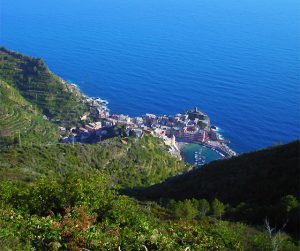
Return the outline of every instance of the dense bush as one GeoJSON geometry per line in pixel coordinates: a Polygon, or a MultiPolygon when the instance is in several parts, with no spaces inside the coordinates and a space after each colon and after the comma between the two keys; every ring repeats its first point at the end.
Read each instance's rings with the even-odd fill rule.
{"type": "Polygon", "coordinates": [[[131,191],[137,198],[157,200],[168,199],[184,200],[193,198],[198,199],[204,198],[211,201],[217,198],[227,205],[227,209],[222,207],[216,200],[213,205],[212,211],[219,217],[223,216],[227,219],[249,223],[256,225],[261,225],[267,216],[271,223],[279,228],[285,226],[284,230],[293,234],[299,236],[299,202],[300,196],[299,183],[300,177],[299,173],[300,157],[299,153],[300,149],[300,140],[285,145],[281,145],[250,153],[244,154],[230,159],[213,162],[203,167],[165,181],[148,188],[131,191]]]}
{"type": "Polygon", "coordinates": [[[189,169],[184,163],[171,156],[165,149],[165,147],[159,139],[150,136],[146,136],[139,140],[128,139],[128,144],[124,145],[116,138],[103,141],[99,144],[90,145],[86,144],[79,144],[71,145],[61,144],[42,146],[37,145],[12,148],[4,152],[0,153],[0,179],[14,179],[26,181],[34,179],[38,177],[57,177],[57,172],[62,177],[67,176],[70,172],[91,173],[98,171],[109,174],[115,182],[125,187],[144,186],[161,182],[167,178],[189,169]]]}
{"type": "MultiPolygon", "coordinates": [[[[32,250],[80,250],[84,248],[91,250],[115,250],[119,247],[123,250],[144,250],[144,246],[151,250],[182,250],[188,247],[192,250],[272,250],[272,241],[267,233],[257,231],[242,224],[231,223],[207,217],[194,217],[199,211],[200,201],[192,200],[182,202],[171,202],[175,207],[173,212],[152,203],[140,203],[126,196],[122,196],[112,190],[109,177],[101,175],[88,176],[84,177],[75,174],[61,181],[40,179],[31,184],[26,186],[13,182],[1,182],[0,201],[0,250],[32,250]],[[177,215],[179,211],[179,219],[173,219],[173,214],[177,215]]],[[[288,236],[281,234],[278,238],[280,244],[278,250],[295,250],[296,248],[288,236]]]]}

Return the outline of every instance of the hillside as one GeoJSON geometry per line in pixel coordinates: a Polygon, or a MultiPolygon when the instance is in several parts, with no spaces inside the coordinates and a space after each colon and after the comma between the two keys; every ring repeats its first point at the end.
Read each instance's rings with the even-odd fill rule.
{"type": "Polygon", "coordinates": [[[146,137],[140,140],[128,139],[128,145],[121,144],[118,139],[107,140],[98,145],[61,145],[14,147],[0,154],[0,250],[7,250],[117,250],[183,250],[187,248],[191,250],[225,250],[272,251],[278,244],[278,250],[287,251],[300,250],[287,234],[276,232],[269,234],[261,229],[256,229],[241,223],[236,223],[222,220],[215,214],[216,210],[213,202],[208,205],[213,214],[204,215],[199,207],[199,201],[189,201],[167,208],[153,202],[141,202],[118,193],[118,187],[137,186],[145,186],[159,182],[187,168],[182,163],[169,156],[157,139],[150,137],[146,137]]]}
{"type": "Polygon", "coordinates": [[[254,224],[261,224],[265,218],[269,218],[276,226],[283,226],[287,222],[285,229],[290,231],[299,237],[300,205],[297,201],[300,197],[299,182],[300,178],[299,174],[300,170],[300,141],[296,141],[285,145],[276,146],[254,152],[244,154],[227,160],[215,161],[203,167],[172,178],[161,183],[145,189],[135,190],[133,193],[136,197],[149,200],[173,199],[177,200],[194,199],[205,199],[211,201],[217,198],[228,205],[224,215],[229,219],[248,222],[254,224]]]}
{"type": "Polygon", "coordinates": [[[1,47],[0,50],[0,79],[16,88],[25,99],[32,104],[44,114],[51,118],[51,119],[59,121],[59,123],[65,126],[77,124],[80,119],[80,115],[89,110],[89,106],[81,101],[82,94],[76,89],[71,86],[64,83],[62,79],[50,72],[42,59],[29,57],[19,53],[11,51],[1,47]]]}
{"type": "MultiPolygon", "coordinates": [[[[80,124],[80,115],[90,109],[79,90],[69,85],[49,71],[43,61],[0,48],[0,210],[0,250],[54,250],[192,250],[289,251],[300,250],[296,239],[278,229],[287,218],[294,224],[299,221],[295,213],[300,208],[298,187],[299,175],[299,141],[209,164],[203,168],[188,172],[191,168],[169,154],[163,141],[155,137],[145,134],[140,138],[120,136],[123,132],[112,127],[116,137],[104,140],[96,144],[58,144],[57,123],[66,127],[80,124]],[[266,214],[270,217],[271,228],[262,224],[266,214]],[[132,193],[135,198],[124,195],[124,191],[132,193]]],[[[299,227],[289,223],[285,229],[295,237],[299,227]]]]}
{"type": "Polygon", "coordinates": [[[196,169],[188,173],[173,178],[162,183],[149,188],[143,192],[143,195],[153,199],[164,198],[187,199],[185,198],[218,198],[225,202],[236,204],[241,202],[265,204],[273,203],[286,194],[292,194],[298,198],[300,197],[299,182],[300,141],[296,141],[285,145],[277,146],[255,152],[248,153],[226,160],[212,162],[202,168],[196,169]]]}
{"type": "Polygon", "coordinates": [[[139,140],[129,139],[127,145],[122,145],[118,139],[110,139],[98,144],[78,144],[72,145],[70,144],[40,145],[13,148],[1,153],[0,154],[0,180],[11,180],[28,181],[43,177],[56,177],[58,172],[62,178],[72,172],[78,172],[82,173],[87,172],[93,173],[93,171],[98,170],[109,174],[116,183],[120,184],[124,187],[145,186],[153,185],[188,169],[183,162],[179,161],[170,155],[166,150],[162,142],[156,138],[146,136],[139,140]]]}
{"type": "Polygon", "coordinates": [[[15,88],[0,80],[0,149],[9,145],[14,144],[24,145],[57,143],[59,138],[56,126],[49,122],[44,120],[35,107],[23,98],[15,88]]]}

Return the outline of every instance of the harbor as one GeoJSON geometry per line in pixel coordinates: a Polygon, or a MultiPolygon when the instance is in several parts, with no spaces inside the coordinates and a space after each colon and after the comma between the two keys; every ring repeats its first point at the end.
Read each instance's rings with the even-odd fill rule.
{"type": "Polygon", "coordinates": [[[204,165],[216,160],[222,159],[222,156],[216,151],[200,144],[190,143],[188,143],[183,146],[181,150],[181,155],[182,153],[183,158],[186,162],[194,165],[198,167],[202,167],[204,165]]]}
{"type": "MultiPolygon", "coordinates": [[[[81,117],[83,124],[81,127],[72,127],[69,131],[65,128],[60,128],[61,133],[61,142],[66,143],[72,143],[76,142],[87,143],[96,143],[106,138],[118,136],[115,134],[116,128],[122,128],[122,132],[123,137],[128,137],[134,135],[134,137],[139,138],[146,134],[150,134],[161,139],[167,147],[168,151],[175,157],[179,159],[183,159],[187,162],[197,166],[201,166],[215,160],[233,157],[238,154],[227,145],[231,142],[224,139],[219,132],[219,128],[211,125],[209,116],[201,111],[196,107],[187,111],[173,115],[157,115],[148,113],[139,117],[133,117],[123,114],[110,114],[108,107],[108,101],[97,97],[89,97],[82,95],[82,102],[88,103],[90,107],[90,111],[84,113],[81,117]],[[194,149],[192,156],[187,149],[194,149]]],[[[73,88],[77,89],[77,86],[73,85],[73,88]]]]}

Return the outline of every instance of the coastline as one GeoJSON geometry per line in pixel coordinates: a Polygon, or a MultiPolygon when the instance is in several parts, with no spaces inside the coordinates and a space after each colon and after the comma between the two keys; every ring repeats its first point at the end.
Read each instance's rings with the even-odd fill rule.
{"type": "MultiPolygon", "coordinates": [[[[174,135],[173,133],[165,133],[161,136],[161,132],[164,127],[158,123],[153,126],[153,118],[169,117],[169,118],[180,115],[182,114],[173,115],[163,115],[157,116],[153,114],[149,114],[141,115],[141,117],[129,117],[128,115],[120,114],[116,114],[110,115],[108,105],[109,102],[98,97],[90,97],[84,94],[80,88],[80,86],[75,83],[67,81],[60,77],[59,78],[62,84],[64,84],[69,91],[75,93],[79,97],[81,101],[87,104],[92,109],[96,109],[99,114],[99,121],[113,122],[109,125],[114,126],[118,124],[125,125],[129,129],[137,130],[142,129],[141,135],[145,132],[150,131],[152,135],[156,136],[162,139],[166,146],[168,146],[169,152],[178,159],[185,159],[182,155],[182,149],[189,144],[197,144],[206,147],[215,152],[219,155],[221,159],[229,158],[237,155],[238,154],[234,151],[226,144],[227,142],[219,132],[219,128],[216,126],[211,126],[209,117],[196,108],[193,114],[194,116],[196,113],[196,121],[198,114],[206,124],[203,134],[204,133],[202,141],[186,139],[182,138],[178,135],[174,135]],[[213,141],[208,136],[204,141],[205,132],[212,133],[213,141]],[[136,122],[140,118],[144,119],[143,123],[140,124],[136,122]],[[120,117],[126,118],[120,121],[120,117]]],[[[91,113],[86,113],[81,116],[81,120],[86,120],[91,113]]],[[[73,143],[77,135],[72,134],[72,141],[73,143]]],[[[82,136],[80,140],[84,140],[82,136]]],[[[82,132],[86,134],[86,131],[82,132]]],[[[187,111],[184,115],[188,113],[187,111]]]]}

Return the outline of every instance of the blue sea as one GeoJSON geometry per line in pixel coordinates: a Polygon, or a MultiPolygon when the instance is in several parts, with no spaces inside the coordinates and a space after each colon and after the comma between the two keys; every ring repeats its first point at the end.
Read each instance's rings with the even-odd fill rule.
{"type": "Polygon", "coordinates": [[[108,99],[111,112],[128,114],[134,116],[146,113],[165,114],[174,114],[196,106],[209,115],[213,124],[219,126],[224,137],[232,142],[230,147],[239,152],[251,151],[281,142],[287,142],[300,138],[300,0],[125,0],[25,0],[0,0],[0,44],[8,48],[37,57],[44,58],[50,69],[65,79],[75,82],[86,94],[108,99]]]}

